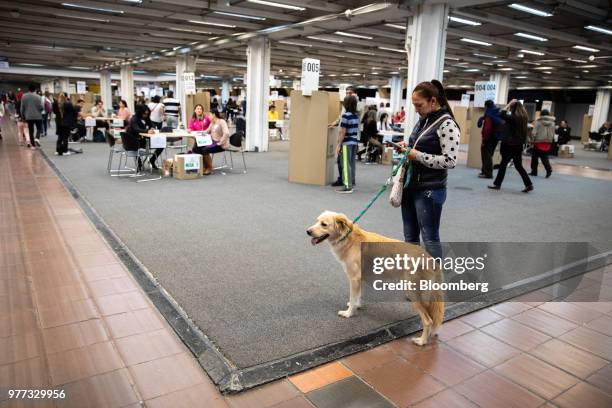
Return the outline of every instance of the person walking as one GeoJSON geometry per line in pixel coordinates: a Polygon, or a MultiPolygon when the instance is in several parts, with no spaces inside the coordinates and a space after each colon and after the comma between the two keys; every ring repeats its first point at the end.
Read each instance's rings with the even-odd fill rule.
{"type": "Polygon", "coordinates": [[[76,119],[77,113],[75,108],[71,102],[67,98],[66,94],[62,92],[57,98],[56,122],[58,126],[57,132],[58,138],[56,144],[56,150],[55,155],[69,155],[71,154],[68,149],[68,144],[71,130],[76,127],[76,119]]]}
{"type": "Polygon", "coordinates": [[[359,122],[359,118],[357,114],[357,99],[353,96],[345,96],[343,103],[345,112],[342,116],[340,122],[340,126],[336,148],[337,163],[339,172],[339,177],[337,181],[331,185],[336,186],[344,186],[335,191],[339,193],[352,193],[355,182],[355,164],[358,145],[359,122]]]}
{"type": "Polygon", "coordinates": [[[439,233],[442,210],[446,199],[447,172],[456,166],[460,135],[460,129],[454,118],[442,84],[436,80],[419,83],[412,92],[412,104],[420,118],[414,127],[408,141],[398,143],[399,146],[410,146],[407,158],[410,162],[412,173],[407,185],[402,194],[401,207],[404,237],[405,241],[419,245],[421,238],[428,253],[434,257],[442,257],[442,250],[439,233]]]}
{"type": "Polygon", "coordinates": [[[477,177],[492,179],[493,177],[493,163],[492,159],[499,140],[500,127],[503,127],[503,121],[501,117],[499,109],[492,100],[487,100],[485,103],[485,114],[479,119],[477,124],[480,129],[482,127],[481,135],[482,139],[481,148],[481,157],[482,165],[481,172],[477,177]]]}
{"type": "Polygon", "coordinates": [[[168,91],[167,96],[163,101],[164,110],[167,122],[167,126],[176,129],[178,126],[180,114],[180,101],[174,97],[173,91],[168,91]]]}
{"type": "Polygon", "coordinates": [[[552,144],[554,140],[555,130],[555,117],[551,115],[548,110],[544,109],[541,112],[540,116],[536,121],[530,142],[533,143],[531,165],[531,176],[537,176],[538,162],[538,157],[541,161],[546,171],[546,178],[550,177],[552,173],[552,168],[549,162],[548,156],[551,150],[552,144]]]}
{"type": "Polygon", "coordinates": [[[43,106],[42,112],[43,124],[43,132],[42,136],[46,137],[47,135],[49,124],[49,116],[52,112],[52,103],[49,92],[45,91],[44,95],[41,95],[41,102],[43,106]]]}
{"type": "Polygon", "coordinates": [[[489,189],[500,190],[503,182],[508,164],[513,161],[515,169],[517,170],[521,177],[525,186],[522,192],[527,193],[533,190],[533,185],[527,173],[522,164],[522,153],[523,145],[527,137],[527,130],[528,114],[522,104],[514,98],[504,109],[501,113],[505,123],[500,151],[502,158],[497,175],[492,185],[488,186],[489,189]]]}
{"type": "Polygon", "coordinates": [[[43,108],[40,96],[35,93],[37,85],[31,84],[28,89],[30,91],[21,98],[21,102],[20,111],[21,115],[27,122],[30,140],[30,145],[33,146],[40,147],[40,143],[39,141],[42,131],[42,121],[43,119],[42,114],[43,108]],[[36,127],[36,136],[34,136],[34,127],[36,127]]]}

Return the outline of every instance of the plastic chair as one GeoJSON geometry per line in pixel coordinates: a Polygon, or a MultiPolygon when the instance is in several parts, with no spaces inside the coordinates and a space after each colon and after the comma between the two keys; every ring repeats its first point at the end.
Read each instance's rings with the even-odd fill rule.
{"type": "Polygon", "coordinates": [[[228,148],[223,150],[223,156],[224,162],[222,166],[213,168],[216,170],[225,168],[229,167],[230,170],[233,170],[233,153],[240,153],[242,157],[243,165],[243,174],[247,174],[247,168],[245,159],[244,154],[245,153],[244,146],[244,135],[242,132],[238,132],[230,136],[230,144],[228,148]],[[226,153],[229,152],[230,160],[230,164],[228,166],[226,153]]]}

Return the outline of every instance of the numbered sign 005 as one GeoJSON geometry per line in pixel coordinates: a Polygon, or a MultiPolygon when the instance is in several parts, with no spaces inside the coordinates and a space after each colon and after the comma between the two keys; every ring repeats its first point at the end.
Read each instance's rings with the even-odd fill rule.
{"type": "Polygon", "coordinates": [[[302,69],[301,84],[302,94],[306,96],[311,96],[313,91],[318,90],[320,69],[320,60],[308,58],[304,58],[302,61],[302,69]]]}

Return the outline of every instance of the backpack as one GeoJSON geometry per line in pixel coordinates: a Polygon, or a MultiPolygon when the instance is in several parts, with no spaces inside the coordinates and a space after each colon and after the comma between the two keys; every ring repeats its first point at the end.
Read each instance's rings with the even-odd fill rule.
{"type": "Polygon", "coordinates": [[[44,105],[44,111],[48,114],[52,112],[52,106],[50,102],[47,98],[45,98],[44,105]]]}

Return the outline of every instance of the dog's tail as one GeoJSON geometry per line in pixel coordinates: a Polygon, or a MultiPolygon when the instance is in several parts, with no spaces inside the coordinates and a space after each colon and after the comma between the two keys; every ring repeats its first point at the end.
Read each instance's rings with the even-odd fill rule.
{"type": "Polygon", "coordinates": [[[438,290],[432,293],[432,297],[427,308],[427,311],[432,320],[433,324],[432,323],[431,333],[434,334],[437,330],[444,320],[444,314],[445,306],[444,299],[442,291],[438,290]]]}

